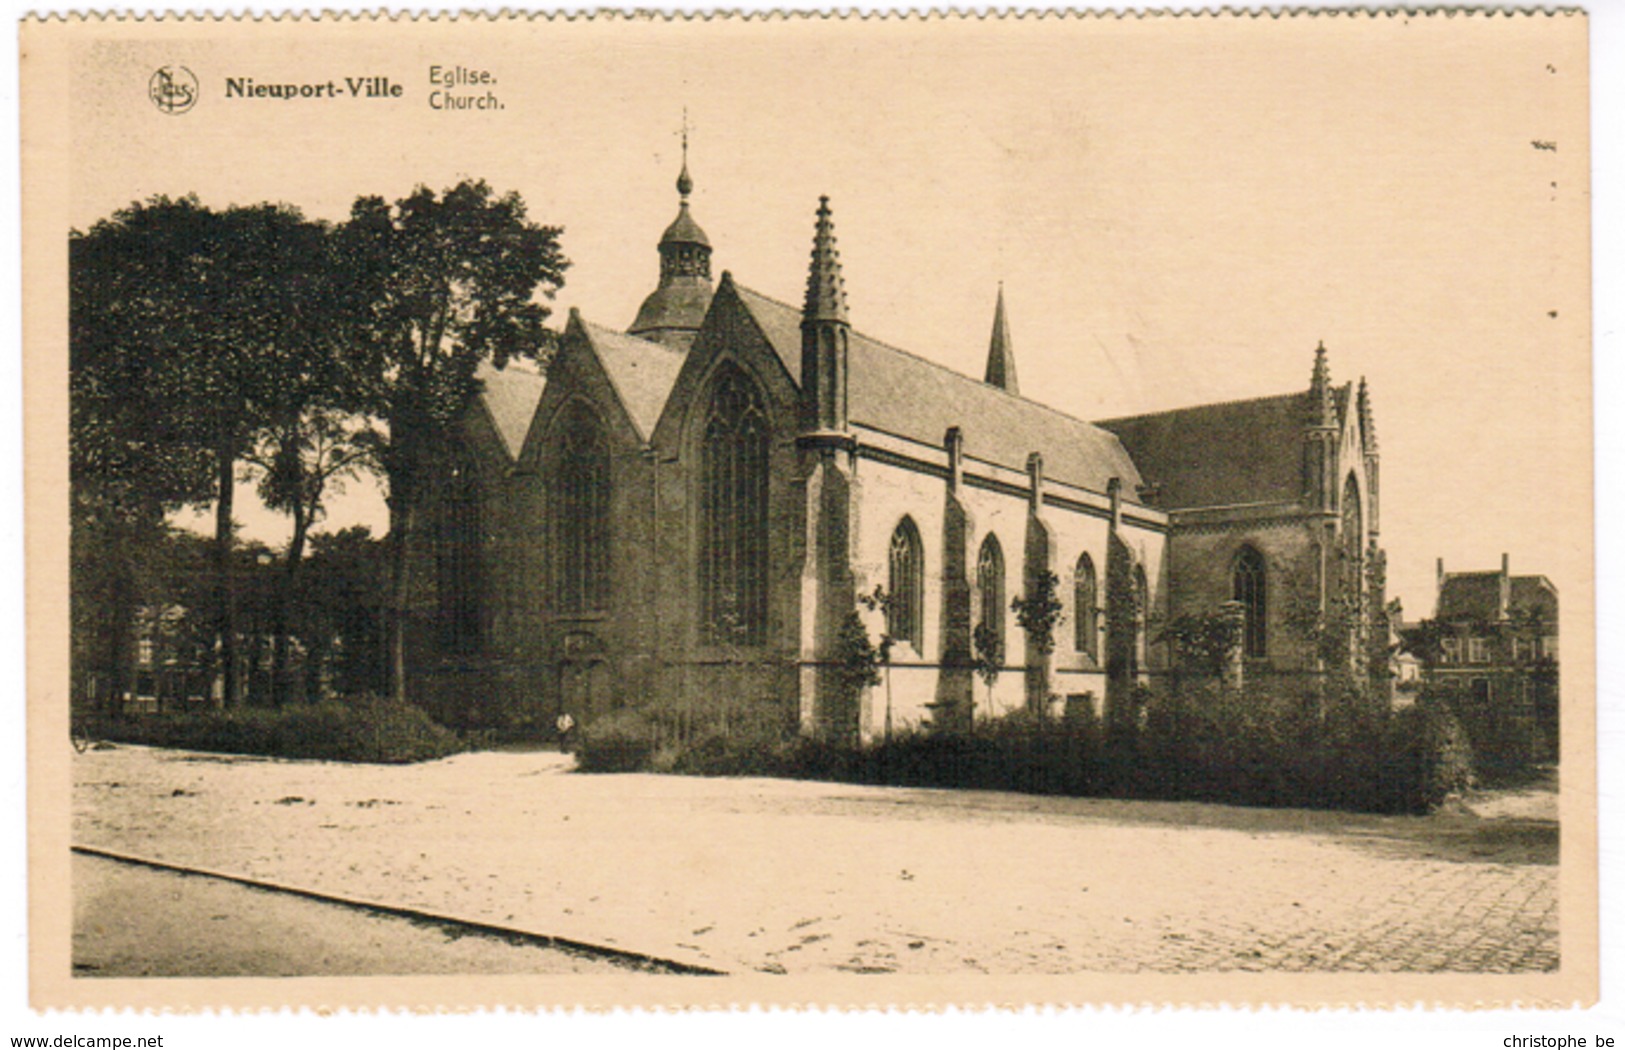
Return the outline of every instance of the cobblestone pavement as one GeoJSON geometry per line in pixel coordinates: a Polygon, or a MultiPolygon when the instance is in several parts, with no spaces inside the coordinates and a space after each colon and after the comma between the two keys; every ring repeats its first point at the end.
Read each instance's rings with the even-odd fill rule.
{"type": "Polygon", "coordinates": [[[1554,795],[1474,812],[1470,804],[1424,818],[886,788],[767,780],[577,775],[551,753],[480,753],[407,768],[235,758],[119,746],[75,758],[75,842],[739,971],[989,973],[1289,971],[1548,971],[1558,967],[1557,836],[1554,795]]]}

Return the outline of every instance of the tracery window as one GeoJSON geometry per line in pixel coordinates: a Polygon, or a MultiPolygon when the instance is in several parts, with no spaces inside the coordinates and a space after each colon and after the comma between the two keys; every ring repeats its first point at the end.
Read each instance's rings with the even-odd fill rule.
{"type": "Polygon", "coordinates": [[[481,643],[480,574],[479,546],[481,535],[480,495],[477,475],[465,450],[460,450],[450,458],[442,484],[435,526],[436,583],[440,642],[443,649],[451,653],[465,654],[477,651],[481,643]]]}
{"type": "Polygon", "coordinates": [[[554,576],[556,595],[561,612],[574,614],[606,609],[609,596],[610,543],[609,528],[611,469],[607,439],[595,414],[580,404],[565,414],[558,436],[557,470],[553,488],[554,576]]]}
{"type": "Polygon", "coordinates": [[[1264,658],[1267,652],[1266,620],[1267,606],[1267,589],[1264,558],[1256,549],[1245,545],[1237,555],[1233,570],[1233,599],[1241,604],[1243,612],[1243,654],[1249,658],[1264,658]]]}
{"type": "Polygon", "coordinates": [[[1005,570],[1002,549],[995,535],[988,534],[980,549],[977,568],[978,608],[977,624],[986,626],[998,638],[1002,639],[1004,635],[1004,608],[1005,570]]]}
{"type": "Polygon", "coordinates": [[[911,518],[905,516],[893,531],[889,551],[888,589],[890,600],[887,610],[887,633],[894,639],[910,643],[917,653],[923,652],[924,572],[922,544],[918,530],[911,518]]]}
{"type": "Polygon", "coordinates": [[[1099,616],[1097,575],[1091,556],[1085,551],[1077,561],[1074,574],[1074,624],[1075,634],[1074,647],[1077,653],[1098,661],[1099,616]]]}
{"type": "Polygon", "coordinates": [[[707,640],[715,644],[761,645],[765,639],[767,620],[769,427],[757,388],[737,367],[726,366],[715,379],[702,430],[700,474],[701,496],[699,560],[702,628],[707,640]]]}

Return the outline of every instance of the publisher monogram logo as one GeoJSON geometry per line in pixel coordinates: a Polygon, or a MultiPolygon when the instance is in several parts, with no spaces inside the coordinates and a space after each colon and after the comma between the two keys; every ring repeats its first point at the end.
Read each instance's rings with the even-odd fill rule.
{"type": "Polygon", "coordinates": [[[199,92],[198,81],[194,74],[184,66],[166,65],[156,70],[149,81],[149,96],[157,108],[166,114],[177,115],[188,112],[196,103],[199,92]]]}

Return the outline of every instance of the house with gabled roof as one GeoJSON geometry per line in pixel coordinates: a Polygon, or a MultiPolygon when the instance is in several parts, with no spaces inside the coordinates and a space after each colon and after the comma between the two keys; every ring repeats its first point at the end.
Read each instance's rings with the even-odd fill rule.
{"type": "Polygon", "coordinates": [[[1327,673],[1326,624],[1345,608],[1347,648],[1332,661],[1356,668],[1374,612],[1383,608],[1377,522],[1378,456],[1368,388],[1332,384],[1325,347],[1316,351],[1309,388],[1285,395],[1094,423],[1019,393],[1011,320],[999,289],[983,378],[977,379],[864,335],[850,319],[830,205],[819,201],[804,300],[797,306],[750,289],[726,270],[713,282],[711,241],[691,213],[685,160],[677,217],[658,240],[659,280],[624,333],[570,313],[545,377],[491,372],[446,471],[423,552],[413,663],[418,695],[448,721],[465,723],[480,702],[543,725],[567,711],[582,725],[621,708],[653,703],[767,719],[840,738],[873,737],[907,725],[962,726],[1019,709],[1086,709],[1114,724],[1134,720],[1141,687],[1175,666],[1159,628],[1179,615],[1229,616],[1246,671],[1327,673]],[[853,693],[842,676],[842,632],[854,616],[893,641],[884,686],[853,693]],[[1055,582],[1062,620],[1049,646],[1020,626],[1012,602],[1055,582]],[[867,611],[857,600],[879,588],[885,603],[867,611]]]}

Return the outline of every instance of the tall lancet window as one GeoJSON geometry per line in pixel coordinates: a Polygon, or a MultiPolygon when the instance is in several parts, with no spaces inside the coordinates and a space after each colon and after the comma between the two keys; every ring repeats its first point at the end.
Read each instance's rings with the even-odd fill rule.
{"type": "Polygon", "coordinates": [[[480,490],[472,459],[460,445],[450,457],[440,484],[435,529],[436,586],[440,643],[444,652],[467,655],[478,650],[481,642],[480,569],[479,547],[481,538],[480,490]]]}
{"type": "Polygon", "coordinates": [[[890,602],[887,608],[887,633],[896,640],[909,642],[918,654],[923,652],[924,594],[924,569],[922,545],[918,530],[910,517],[904,517],[895,528],[890,541],[888,584],[890,602]]]}
{"type": "Polygon", "coordinates": [[[1234,563],[1232,595],[1234,600],[1241,604],[1243,612],[1243,655],[1248,658],[1264,658],[1267,653],[1266,616],[1267,612],[1267,589],[1264,558],[1256,549],[1250,546],[1243,546],[1237,555],[1234,563]]]}
{"type": "Polygon", "coordinates": [[[554,536],[554,578],[559,610],[570,615],[603,610],[609,606],[609,524],[611,482],[609,446],[598,418],[587,407],[577,404],[563,415],[557,436],[557,469],[552,494],[554,536]]]}
{"type": "Polygon", "coordinates": [[[977,626],[985,626],[1002,641],[1004,633],[1004,607],[1005,569],[1002,549],[995,535],[989,534],[980,548],[977,569],[977,626]]]}
{"type": "Polygon", "coordinates": [[[1360,594],[1363,589],[1363,556],[1364,552],[1361,499],[1359,489],[1354,476],[1350,474],[1346,480],[1342,498],[1341,513],[1341,549],[1345,582],[1349,594],[1360,594]]]}
{"type": "Polygon", "coordinates": [[[700,470],[701,500],[699,561],[702,629],[708,641],[717,644],[760,645],[765,640],[767,621],[769,427],[757,388],[737,367],[725,366],[715,378],[703,427],[700,470]]]}
{"type": "Polygon", "coordinates": [[[1074,627],[1075,633],[1074,648],[1079,654],[1098,661],[1099,614],[1097,573],[1091,557],[1086,551],[1079,558],[1074,571],[1074,627]]]}

